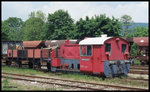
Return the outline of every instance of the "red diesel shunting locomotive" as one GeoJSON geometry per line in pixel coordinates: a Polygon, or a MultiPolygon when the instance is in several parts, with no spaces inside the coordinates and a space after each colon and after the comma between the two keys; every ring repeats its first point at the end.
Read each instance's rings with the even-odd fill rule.
{"type": "MultiPolygon", "coordinates": [[[[93,74],[104,75],[107,77],[111,77],[115,75],[122,74],[127,75],[129,71],[130,63],[128,59],[129,55],[128,50],[129,52],[129,45],[127,41],[121,38],[117,37],[107,37],[107,35],[103,35],[100,37],[86,38],[82,40],[78,43],[73,44],[69,44],[69,42],[78,41],[76,40],[67,40],[63,43],[53,47],[52,48],[50,44],[48,47],[50,48],[34,49],[14,50],[8,50],[8,55],[7,62],[11,62],[12,60],[16,60],[17,62],[21,62],[21,60],[28,60],[29,62],[29,67],[33,69],[34,65],[38,66],[38,68],[40,68],[43,62],[47,62],[47,67],[50,71],[55,72],[59,70],[68,71],[75,71],[93,74]]],[[[58,40],[54,40],[49,43],[54,43],[58,40]]]]}

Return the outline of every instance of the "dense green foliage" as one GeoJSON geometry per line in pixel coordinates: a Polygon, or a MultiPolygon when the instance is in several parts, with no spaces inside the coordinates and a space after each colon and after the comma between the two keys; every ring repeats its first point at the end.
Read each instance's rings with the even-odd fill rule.
{"type": "Polygon", "coordinates": [[[135,58],[134,64],[137,65],[141,65],[142,64],[140,60],[136,59],[135,58]]]}
{"type": "MultiPolygon", "coordinates": [[[[148,37],[148,28],[142,27],[135,27],[137,28],[133,28],[131,32],[126,35],[126,37],[131,37],[129,38],[136,37],[148,37]]],[[[139,47],[134,43],[135,44],[132,44],[130,48],[131,48],[130,53],[131,56],[137,56],[137,52],[139,51],[139,47]]]]}
{"type": "Polygon", "coordinates": [[[9,40],[8,33],[8,32],[10,29],[10,27],[6,24],[8,23],[2,22],[1,29],[2,27],[1,35],[2,33],[1,38],[3,40],[9,40]]]}
{"type": "Polygon", "coordinates": [[[22,30],[24,34],[24,40],[30,40],[28,41],[33,40],[41,40],[42,39],[43,31],[44,33],[43,25],[44,27],[44,22],[39,18],[32,17],[28,19],[23,25],[22,30]]]}
{"type": "Polygon", "coordinates": [[[121,24],[118,20],[113,17],[112,18],[111,20],[108,16],[107,18],[106,15],[101,15],[93,17],[90,20],[88,16],[87,15],[85,20],[84,21],[81,17],[80,20],[76,22],[77,29],[77,33],[78,33],[76,37],[76,38],[81,39],[83,39],[85,37],[97,37],[103,34],[107,34],[109,36],[119,36],[121,29],[121,24]]]}
{"type": "Polygon", "coordinates": [[[137,56],[137,51],[138,53],[139,48],[134,42],[131,46],[130,55],[133,56],[137,56]]]}
{"type": "Polygon", "coordinates": [[[22,34],[21,29],[23,22],[21,18],[13,17],[8,18],[7,20],[3,21],[1,27],[2,25],[2,40],[22,40],[22,34]]]}
{"type": "Polygon", "coordinates": [[[34,11],[29,14],[29,17],[24,23],[21,18],[11,17],[4,21],[2,21],[2,26],[1,24],[2,29],[1,34],[2,32],[2,37],[1,35],[2,40],[52,40],[57,39],[55,40],[66,39],[82,39],[86,37],[97,37],[102,35],[103,34],[107,34],[108,36],[115,37],[135,37],[148,36],[148,28],[142,27],[136,27],[132,29],[128,29],[131,25],[132,21],[132,17],[131,17],[128,15],[123,15],[120,20],[113,17],[112,18],[106,17],[106,14],[96,15],[90,18],[87,15],[85,19],[80,18],[79,20],[75,22],[74,19],[72,19],[68,12],[60,9],[61,10],[58,10],[53,13],[48,14],[47,18],[45,14],[41,11],[34,11]],[[122,25],[124,26],[126,27],[122,27],[122,25]],[[123,28],[123,32],[122,30],[123,28]]]}
{"type": "Polygon", "coordinates": [[[132,31],[131,31],[125,36],[128,37],[148,37],[148,28],[142,27],[135,27],[137,28],[133,28],[132,31]]]}
{"type": "MultiPolygon", "coordinates": [[[[124,26],[122,31],[121,34],[122,37],[126,37],[130,38],[137,37],[148,37],[148,28],[144,27],[139,27],[139,26],[131,28],[128,28],[132,25],[130,24],[133,24],[132,17],[128,15],[123,15],[120,20],[121,21],[123,26],[124,26]]],[[[139,48],[135,43],[131,45],[130,50],[130,55],[134,57],[135,56],[137,56],[137,52],[139,51],[139,48]]],[[[137,61],[138,63],[138,60],[137,61]]]]}
{"type": "Polygon", "coordinates": [[[73,23],[73,19],[71,17],[68,13],[67,11],[59,10],[57,12],[56,10],[53,14],[49,14],[48,16],[48,20],[46,24],[47,28],[48,27],[46,31],[45,39],[49,39],[47,40],[54,39],[69,39],[74,38],[76,30],[75,28],[75,24],[73,23]]]}

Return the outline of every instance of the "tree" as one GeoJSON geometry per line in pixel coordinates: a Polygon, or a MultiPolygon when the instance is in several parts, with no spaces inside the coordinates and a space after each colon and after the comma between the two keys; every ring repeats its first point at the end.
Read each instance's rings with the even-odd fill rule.
{"type": "Polygon", "coordinates": [[[139,52],[139,46],[138,48],[137,44],[133,43],[131,46],[130,55],[133,56],[137,56],[137,52],[139,52]]]}
{"type": "Polygon", "coordinates": [[[132,30],[129,30],[129,25],[130,27],[133,22],[132,17],[128,15],[123,15],[120,19],[120,20],[122,23],[124,27],[124,29],[121,34],[123,36],[121,37],[126,37],[126,35],[132,30]]]}
{"type": "Polygon", "coordinates": [[[45,38],[49,40],[52,39],[73,39],[76,34],[75,31],[76,33],[75,29],[76,31],[75,27],[76,28],[73,22],[73,20],[70,16],[67,11],[61,10],[57,10],[59,11],[56,11],[52,14],[48,14],[48,20],[46,24],[47,28],[48,26],[46,33],[45,38]]]}
{"type": "MultiPolygon", "coordinates": [[[[126,38],[127,37],[131,38],[136,37],[148,37],[149,33],[148,35],[148,28],[142,27],[136,27],[134,28],[133,28],[131,32],[127,34],[126,38]]],[[[139,48],[135,43],[133,43],[130,48],[131,48],[130,53],[131,56],[137,56],[137,51],[138,53],[140,49],[139,48]]]]}
{"type": "Polygon", "coordinates": [[[9,40],[8,33],[8,32],[10,29],[11,28],[7,25],[6,24],[6,23],[2,21],[2,25],[1,26],[2,30],[1,35],[2,33],[1,38],[3,40],[9,40]]]}
{"type": "Polygon", "coordinates": [[[42,19],[45,23],[46,21],[46,14],[39,10],[39,11],[34,12],[36,11],[34,11],[29,14],[29,18],[36,17],[42,19]]]}
{"type": "Polygon", "coordinates": [[[101,15],[92,17],[90,20],[87,15],[85,20],[81,19],[83,18],[78,19],[80,20],[76,22],[77,29],[77,33],[78,33],[76,37],[76,38],[81,39],[83,39],[85,37],[98,37],[102,35],[103,34],[107,34],[109,36],[119,36],[121,28],[121,24],[117,18],[116,20],[113,16],[112,18],[113,19],[111,19],[104,14],[101,15]]]}
{"type": "Polygon", "coordinates": [[[148,33],[148,28],[144,27],[134,27],[130,33],[126,35],[128,36],[125,37],[145,37],[146,35],[146,38],[149,34],[148,33]]]}
{"type": "Polygon", "coordinates": [[[9,17],[8,19],[2,22],[2,36],[3,34],[2,39],[5,40],[22,40],[22,34],[21,29],[23,22],[21,18],[13,17],[9,17]],[[9,37],[6,37],[7,36],[9,37]]]}
{"type": "Polygon", "coordinates": [[[23,25],[22,30],[24,33],[24,40],[42,40],[42,37],[44,33],[44,27],[43,29],[44,25],[43,19],[42,21],[40,18],[39,18],[32,17],[28,19],[28,21],[27,19],[23,25]]]}

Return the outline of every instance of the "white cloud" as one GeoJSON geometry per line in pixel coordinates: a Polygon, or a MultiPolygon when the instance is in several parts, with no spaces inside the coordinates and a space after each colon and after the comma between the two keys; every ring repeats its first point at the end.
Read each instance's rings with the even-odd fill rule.
{"type": "Polygon", "coordinates": [[[125,4],[121,2],[122,3],[116,2],[115,1],[113,5],[113,2],[109,3],[105,2],[55,2],[43,3],[45,4],[39,6],[35,6],[38,4],[30,3],[20,3],[14,2],[14,4],[10,3],[9,4],[8,6],[6,2],[5,6],[5,10],[7,5],[7,11],[4,11],[3,7],[4,7],[3,2],[2,5],[2,17],[7,16],[3,14],[5,13],[6,15],[7,13],[4,12],[11,12],[13,13],[9,14],[9,16],[14,16],[18,17],[19,16],[22,18],[26,16],[26,20],[28,15],[31,11],[33,11],[42,10],[47,16],[49,12],[50,13],[54,13],[56,10],[61,9],[67,10],[71,17],[75,20],[79,20],[79,18],[85,18],[85,16],[87,16],[91,17],[95,15],[104,14],[105,12],[106,16],[107,16],[111,18],[113,16],[116,18],[120,18],[122,15],[127,14],[131,16],[135,22],[147,22],[148,24],[148,2],[129,2],[125,2],[125,4]],[[16,13],[18,14],[15,14],[16,13]]]}

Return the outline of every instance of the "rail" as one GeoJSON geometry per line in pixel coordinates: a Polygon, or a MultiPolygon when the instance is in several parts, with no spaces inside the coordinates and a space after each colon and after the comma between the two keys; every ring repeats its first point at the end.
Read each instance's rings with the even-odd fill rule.
{"type": "Polygon", "coordinates": [[[15,80],[21,80],[28,81],[32,81],[36,82],[35,81],[40,83],[53,84],[57,85],[66,86],[72,87],[89,90],[140,90],[145,91],[143,90],[147,90],[149,89],[141,88],[131,87],[123,86],[113,85],[107,84],[93,83],[85,82],[70,80],[61,79],[46,77],[39,76],[23,75],[11,73],[2,72],[2,77],[4,78],[8,77],[15,80]]]}

